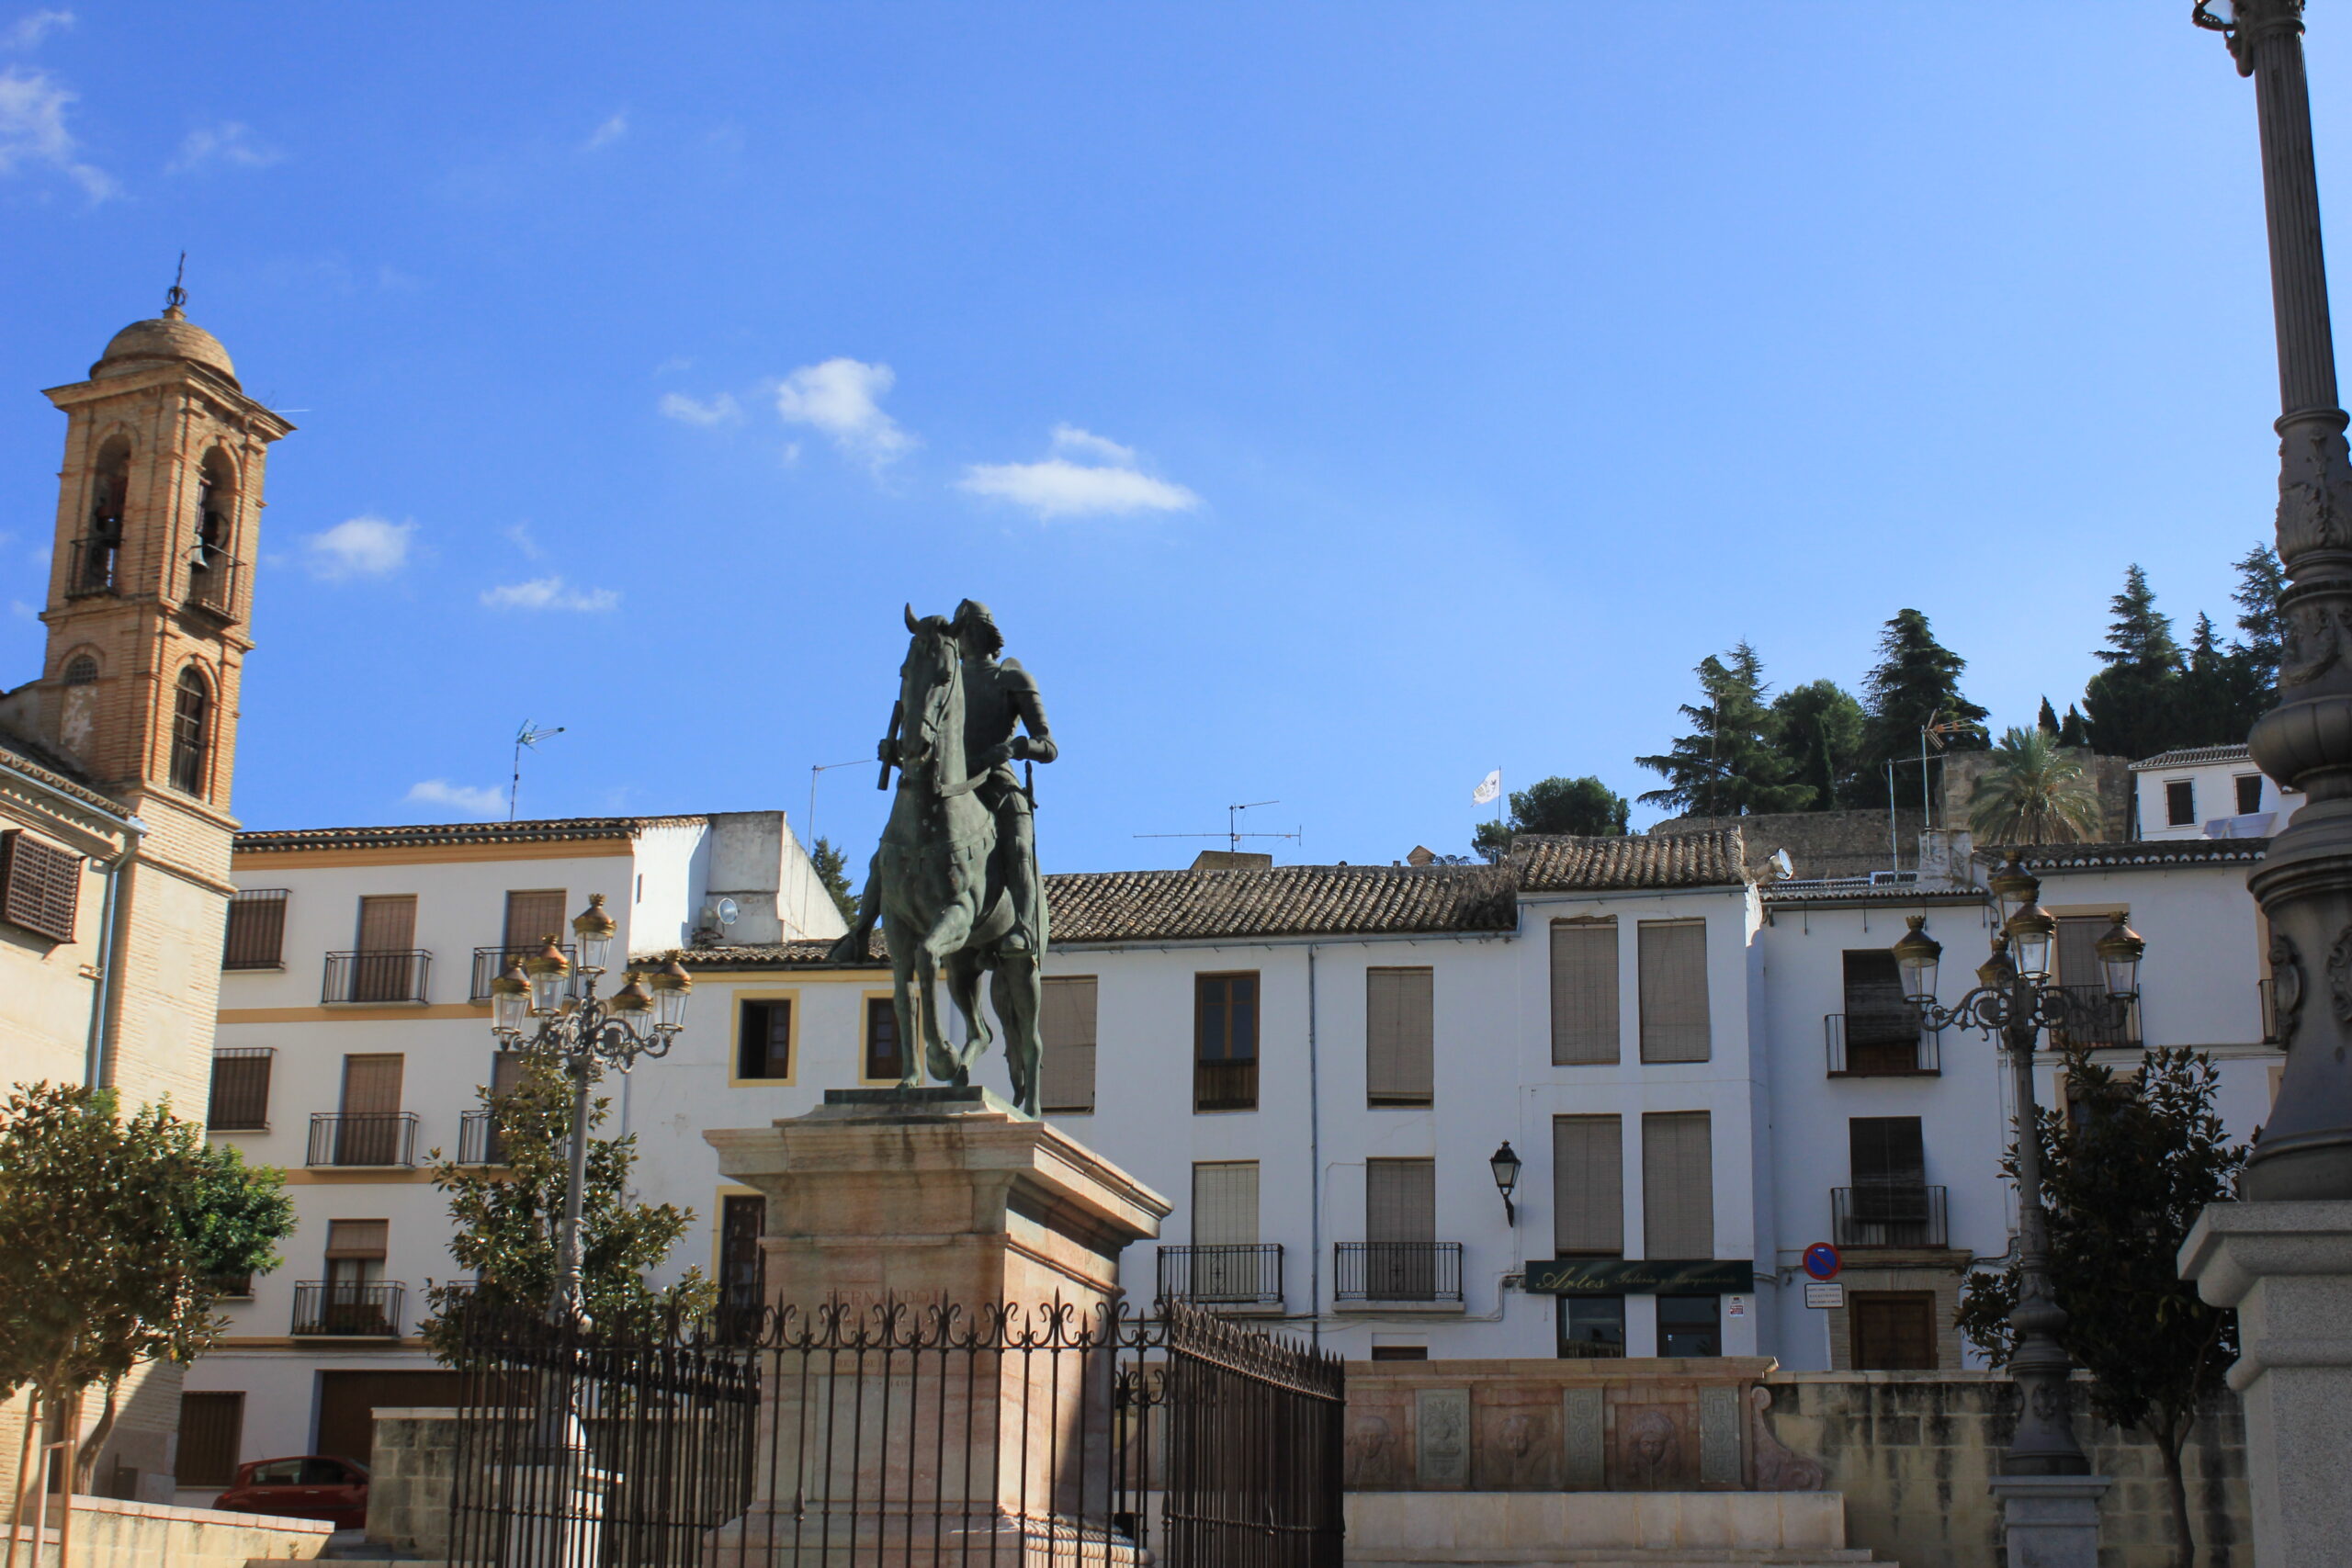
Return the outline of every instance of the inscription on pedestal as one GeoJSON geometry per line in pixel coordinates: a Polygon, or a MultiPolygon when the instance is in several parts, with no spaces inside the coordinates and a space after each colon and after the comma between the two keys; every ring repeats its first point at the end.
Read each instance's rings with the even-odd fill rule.
{"type": "Polygon", "coordinates": [[[1469,1396],[1467,1389],[1417,1390],[1415,1406],[1417,1446],[1417,1480],[1422,1487],[1465,1487],[1469,1478],[1469,1396]]]}
{"type": "Polygon", "coordinates": [[[1728,1386],[1702,1386],[1699,1391],[1700,1480],[1702,1486],[1739,1487],[1743,1481],[1738,1390],[1728,1386]]]}
{"type": "Polygon", "coordinates": [[[1563,1483],[1569,1490],[1600,1490],[1605,1484],[1604,1391],[1599,1386],[1567,1388],[1563,1394],[1563,1483]]]}

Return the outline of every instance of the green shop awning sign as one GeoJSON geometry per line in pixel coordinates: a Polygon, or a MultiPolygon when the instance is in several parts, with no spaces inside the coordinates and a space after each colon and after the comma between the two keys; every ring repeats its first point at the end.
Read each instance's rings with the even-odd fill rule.
{"type": "Polygon", "coordinates": [[[1753,1292],[1754,1269],[1747,1260],[1639,1260],[1567,1258],[1529,1262],[1521,1287],[1526,1292],[1573,1295],[1594,1294],[1745,1294],[1753,1292]]]}

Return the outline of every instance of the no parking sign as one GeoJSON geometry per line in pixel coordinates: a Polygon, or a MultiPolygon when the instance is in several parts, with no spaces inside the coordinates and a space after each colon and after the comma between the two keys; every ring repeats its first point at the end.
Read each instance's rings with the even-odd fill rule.
{"type": "Polygon", "coordinates": [[[1842,1269],[1842,1258],[1838,1247],[1824,1241],[1807,1247],[1803,1256],[1803,1269],[1815,1280],[1826,1281],[1834,1280],[1842,1269]]]}

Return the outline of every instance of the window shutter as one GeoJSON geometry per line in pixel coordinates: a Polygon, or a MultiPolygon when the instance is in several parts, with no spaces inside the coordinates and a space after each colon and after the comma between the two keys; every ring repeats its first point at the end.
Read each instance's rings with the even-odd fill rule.
{"type": "Polygon", "coordinates": [[[1202,1162],[1193,1166],[1193,1208],[1192,1219],[1192,1240],[1194,1246],[1254,1246],[1259,1240],[1259,1164],[1250,1162],[1202,1162]]]}
{"type": "Polygon", "coordinates": [[[1643,1118],[1645,1225],[1645,1258],[1662,1260],[1705,1259],[1714,1256],[1710,1114],[1702,1112],[1645,1113],[1643,1118]]]}
{"type": "Polygon", "coordinates": [[[1613,1064],[1619,1060],[1618,928],[1612,919],[1557,920],[1551,926],[1551,1002],[1553,1065],[1613,1064]]]}
{"type": "Polygon", "coordinates": [[[1623,1256],[1623,1247],[1622,1119],[1615,1115],[1577,1115],[1554,1118],[1555,1247],[1556,1256],[1623,1256]]]}
{"type": "Polygon", "coordinates": [[[2057,919],[2054,954],[2057,982],[2067,987],[2098,987],[2104,995],[2104,975],[2096,953],[2096,942],[2111,927],[2110,918],[2100,916],[2062,916],[2057,919]]]}
{"type": "Polygon", "coordinates": [[[0,919],[62,944],[74,941],[83,858],[55,848],[14,829],[0,836],[0,852],[6,852],[5,872],[0,872],[0,919]]]}
{"type": "Polygon", "coordinates": [[[363,897],[359,902],[359,920],[356,947],[361,953],[402,953],[413,951],[417,900],[414,895],[363,897]]]}
{"type": "Polygon", "coordinates": [[[1922,1122],[1917,1117],[1849,1118],[1849,1167],[1853,1186],[1917,1186],[1925,1182],[1922,1122]]]}
{"type": "Polygon", "coordinates": [[[503,942],[506,948],[537,950],[551,933],[560,946],[571,941],[566,912],[567,893],[564,889],[510,891],[506,896],[503,942]]]}
{"type": "Polygon", "coordinates": [[[523,1055],[518,1051],[502,1050],[494,1053],[490,1089],[494,1096],[511,1095],[516,1089],[522,1078],[523,1055]]]}
{"type": "Polygon", "coordinates": [[[1367,1097],[1372,1104],[1430,1104],[1433,1097],[1433,970],[1426,968],[1373,968],[1367,970],[1367,1097]]]}
{"type": "Polygon", "coordinates": [[[1373,1159],[1366,1161],[1366,1240],[1376,1243],[1430,1242],[1435,1240],[1434,1204],[1434,1161],[1426,1159],[1373,1159]]]}
{"type": "Polygon", "coordinates": [[[288,891],[285,889],[244,889],[232,896],[229,904],[222,965],[224,969],[274,968],[282,966],[284,920],[288,891]]]}
{"type": "Polygon", "coordinates": [[[1641,1057],[1645,1063],[1702,1062],[1710,1058],[1709,1009],[1707,989],[1705,925],[1702,919],[1639,922],[1638,949],[1641,1057]]]}
{"type": "Polygon", "coordinates": [[[345,1055],[342,1109],[345,1114],[392,1113],[401,1111],[404,1057],[400,1054],[345,1055]]]}
{"type": "Polygon", "coordinates": [[[242,1443],[243,1392],[184,1392],[181,1396],[177,1448],[176,1480],[181,1486],[226,1487],[233,1482],[242,1443]]]}
{"type": "Polygon", "coordinates": [[[385,1220],[332,1220],[324,1257],[330,1259],[341,1258],[383,1260],[388,1255],[389,1222],[385,1220]]]}
{"type": "Polygon", "coordinates": [[[207,1124],[211,1131],[266,1131],[274,1047],[232,1047],[217,1050],[213,1058],[211,1086],[207,1124]]]}
{"type": "Polygon", "coordinates": [[[1044,1057],[1040,1088],[1041,1109],[1048,1112],[1084,1113],[1095,1111],[1098,984],[1095,976],[1052,977],[1044,981],[1041,1026],[1044,1057]]]}

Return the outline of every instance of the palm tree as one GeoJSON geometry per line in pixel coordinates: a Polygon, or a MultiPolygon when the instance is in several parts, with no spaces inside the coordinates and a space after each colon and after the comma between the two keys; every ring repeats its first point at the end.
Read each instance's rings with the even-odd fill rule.
{"type": "Polygon", "coordinates": [[[1994,750],[1994,766],[1977,781],[1971,797],[1970,826],[1975,834],[1988,842],[2015,845],[2092,840],[2103,827],[2104,810],[2096,787],[2077,759],[2062,752],[2050,732],[2010,727],[1994,750]]]}

